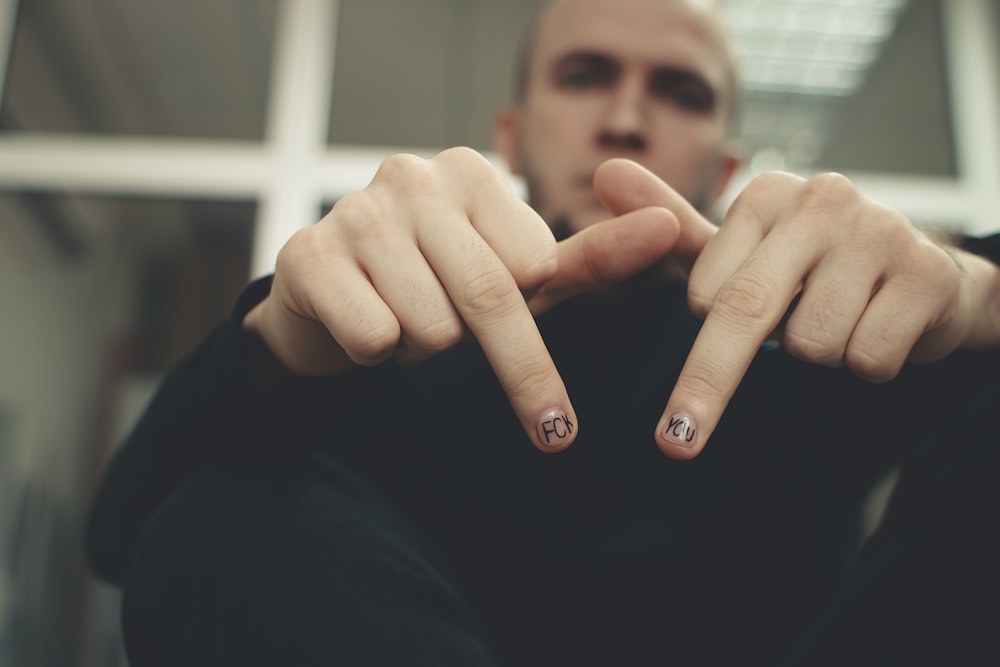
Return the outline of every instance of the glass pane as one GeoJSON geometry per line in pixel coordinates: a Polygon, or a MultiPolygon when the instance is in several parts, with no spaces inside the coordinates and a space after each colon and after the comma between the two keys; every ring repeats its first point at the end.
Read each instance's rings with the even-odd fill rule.
{"type": "Polygon", "coordinates": [[[744,68],[748,83],[740,132],[753,171],[782,168],[806,172],[822,169],[954,177],[956,170],[939,10],[937,0],[902,0],[863,7],[859,5],[762,0],[752,6],[737,0],[726,1],[744,58],[744,68]],[[753,86],[753,82],[769,74],[780,80],[783,75],[797,75],[800,85],[753,86]],[[760,70],[761,62],[749,63],[746,54],[762,55],[773,64],[770,72],[760,70]],[[877,42],[872,33],[887,28],[886,40],[877,42]],[[862,21],[861,10],[874,12],[870,22],[862,21]],[[799,25],[799,29],[783,31],[774,26],[799,25]],[[824,14],[843,12],[835,21],[824,14]],[[836,27],[836,31],[824,33],[824,25],[836,27]]]}
{"type": "MultiPolygon", "coordinates": [[[[884,13],[882,24],[889,36],[875,48],[866,38],[861,5],[763,0],[753,3],[731,0],[726,3],[735,32],[737,18],[751,12],[770,12],[771,20],[759,23],[747,38],[756,50],[786,47],[785,64],[799,62],[798,51],[815,50],[817,33],[835,10],[847,13],[832,23],[862,32],[855,43],[827,39],[821,66],[837,58],[866,64],[856,72],[859,85],[846,94],[831,92],[830,69],[818,66],[802,73],[808,86],[748,90],[740,132],[750,158],[757,155],[764,166],[804,170],[829,169],[951,176],[955,168],[937,0],[902,0],[871,5],[884,13]],[[773,28],[794,15],[803,28],[776,39],[773,28]]],[[[330,129],[331,143],[434,148],[462,144],[489,150],[492,117],[509,96],[514,56],[525,25],[539,4],[536,0],[496,3],[485,0],[342,0],[341,5],[330,129]]]]}
{"type": "MultiPolygon", "coordinates": [[[[0,192],[0,303],[4,304],[0,358],[0,546],[0,664],[75,664],[85,650],[114,652],[119,620],[115,597],[106,589],[92,586],[81,557],[81,522],[102,464],[145,403],[155,380],[228,314],[249,273],[249,255],[256,208],[255,203],[140,199],[0,192]]],[[[86,664],[123,664],[95,658],[86,664]]]]}
{"type": "Polygon", "coordinates": [[[0,109],[0,129],[103,134],[236,139],[260,139],[263,135],[277,0],[228,0],[165,2],[157,0],[20,0],[3,103],[0,109]]]}
{"type": "Polygon", "coordinates": [[[539,4],[539,0],[420,0],[341,0],[329,137],[331,143],[434,148],[467,145],[483,150],[491,149],[492,117],[509,96],[512,83],[513,59],[524,26],[539,4]]]}
{"type": "Polygon", "coordinates": [[[837,112],[834,124],[816,162],[828,169],[866,171],[935,176],[957,176],[957,170],[949,104],[949,92],[945,68],[941,19],[937,0],[910,0],[908,7],[900,16],[895,33],[886,44],[879,60],[872,68],[868,79],[859,93],[846,100],[837,112]]]}

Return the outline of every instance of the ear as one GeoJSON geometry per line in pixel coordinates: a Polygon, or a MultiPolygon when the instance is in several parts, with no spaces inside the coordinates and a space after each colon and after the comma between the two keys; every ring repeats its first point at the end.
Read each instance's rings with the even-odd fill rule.
{"type": "Polygon", "coordinates": [[[510,172],[515,175],[521,175],[520,168],[521,159],[520,152],[520,118],[519,109],[514,106],[509,106],[497,113],[494,123],[493,142],[493,148],[506,162],[510,172]]]}
{"type": "Polygon", "coordinates": [[[738,170],[743,163],[742,153],[735,144],[731,144],[724,149],[719,161],[721,162],[714,189],[713,189],[711,201],[715,202],[721,197],[733,176],[738,170]]]}

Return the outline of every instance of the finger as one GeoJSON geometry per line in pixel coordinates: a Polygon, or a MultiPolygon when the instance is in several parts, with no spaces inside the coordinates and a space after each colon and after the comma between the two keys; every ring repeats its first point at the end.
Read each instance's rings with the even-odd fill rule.
{"type": "Polygon", "coordinates": [[[359,244],[356,251],[359,264],[369,278],[377,293],[398,320],[401,331],[397,357],[402,362],[416,362],[443,351],[459,343],[464,334],[464,324],[439,279],[411,239],[404,237],[394,240],[382,240],[377,244],[359,244]]]}
{"type": "Polygon", "coordinates": [[[584,292],[613,285],[631,277],[661,260],[673,247],[680,233],[676,217],[667,209],[652,207],[634,211],[589,227],[559,243],[558,272],[528,302],[533,315],[539,315],[561,301],[584,292]]]}
{"type": "Polygon", "coordinates": [[[718,231],[718,227],[706,219],[683,197],[649,170],[634,162],[620,157],[604,162],[595,173],[594,181],[596,194],[613,215],[620,215],[643,207],[656,206],[665,208],[674,213],[680,224],[680,233],[671,256],[688,272],[702,250],[718,231]]]}
{"type": "Polygon", "coordinates": [[[469,221],[504,264],[521,290],[527,292],[537,288],[552,277],[557,270],[558,250],[551,229],[537,213],[517,195],[506,178],[481,154],[466,148],[457,148],[440,152],[433,161],[435,167],[441,167],[442,176],[456,182],[454,190],[469,193],[468,214],[469,221]]]}
{"type": "Polygon", "coordinates": [[[778,324],[798,290],[802,277],[808,273],[814,260],[812,252],[789,252],[783,233],[775,232],[764,239],[758,249],[720,289],[682,370],[656,431],[657,443],[667,455],[677,458],[693,458],[702,450],[755,355],[769,334],[778,324]]]}
{"type": "Polygon", "coordinates": [[[791,215],[789,198],[785,196],[774,196],[774,192],[782,193],[804,182],[799,176],[775,172],[757,177],[733,202],[718,233],[710,241],[702,251],[691,269],[688,290],[690,307],[697,316],[705,318],[720,288],[736,271],[756,248],[777,222],[788,219],[791,215]]]}
{"type": "Polygon", "coordinates": [[[781,339],[785,348],[792,356],[805,361],[831,367],[843,366],[848,342],[853,334],[856,326],[867,308],[875,287],[880,277],[881,265],[868,255],[859,255],[847,253],[836,253],[812,270],[794,307],[787,319],[781,339]]]}
{"type": "Polygon", "coordinates": [[[260,317],[270,349],[287,369],[298,375],[318,376],[336,373],[356,365],[373,365],[387,358],[394,350],[400,334],[398,321],[375,291],[365,275],[352,259],[331,253],[316,258],[309,249],[315,245],[304,237],[315,235],[317,227],[310,227],[298,232],[279,254],[271,295],[263,302],[260,317]]]}
{"type": "Polygon", "coordinates": [[[928,301],[928,294],[916,293],[911,286],[898,279],[887,281],[872,298],[856,327],[846,348],[845,361],[850,369],[863,379],[873,382],[889,381],[898,375],[915,343],[927,330],[931,320],[930,312],[939,312],[943,304],[928,301]]]}
{"type": "Polygon", "coordinates": [[[449,224],[448,233],[418,234],[418,240],[425,256],[439,277],[461,317],[477,339],[507,395],[526,432],[540,450],[550,452],[559,451],[570,445],[577,435],[577,422],[564,385],[545,346],[516,282],[502,262],[475,229],[467,224],[449,224]]]}
{"type": "Polygon", "coordinates": [[[322,277],[317,277],[307,297],[312,302],[315,316],[325,327],[351,360],[360,365],[376,365],[391,356],[399,342],[401,331],[398,319],[374,288],[362,271],[350,261],[336,262],[324,269],[322,277]],[[329,289],[334,284],[337,289],[329,289]]]}

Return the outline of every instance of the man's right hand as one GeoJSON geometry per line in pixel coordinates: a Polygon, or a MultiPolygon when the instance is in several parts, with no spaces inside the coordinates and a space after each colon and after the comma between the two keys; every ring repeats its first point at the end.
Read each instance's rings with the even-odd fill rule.
{"type": "MultiPolygon", "coordinates": [[[[393,357],[404,364],[426,359],[459,343],[468,331],[478,340],[531,440],[543,451],[559,451],[575,440],[578,423],[565,388],[535,325],[534,316],[572,295],[624,280],[666,256],[679,236],[679,225],[674,215],[661,207],[640,208],[593,226],[558,244],[544,221],[516,195],[505,178],[484,157],[467,148],[449,149],[428,160],[401,154],[386,159],[368,188],[343,197],[320,222],[297,232],[279,252],[271,294],[245,317],[244,329],[259,336],[281,364],[296,375],[332,375],[357,365],[372,366],[393,357]]],[[[597,192],[612,210],[623,210],[620,202],[597,182],[597,192]]]]}

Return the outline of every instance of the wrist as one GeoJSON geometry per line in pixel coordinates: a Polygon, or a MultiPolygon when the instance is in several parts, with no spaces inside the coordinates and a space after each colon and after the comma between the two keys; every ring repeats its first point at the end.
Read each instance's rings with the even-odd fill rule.
{"type": "Polygon", "coordinates": [[[965,348],[983,348],[1000,346],[1000,266],[985,258],[960,250],[960,258],[968,301],[969,323],[968,329],[959,346],[965,348]]]}
{"type": "MultiPolygon", "coordinates": [[[[234,311],[234,318],[240,318],[239,324],[241,331],[241,357],[251,382],[259,386],[268,386],[292,377],[291,372],[287,370],[270,348],[263,333],[264,310],[270,297],[269,293],[265,293],[262,300],[252,303],[238,304],[234,311]]],[[[266,287],[270,288],[270,280],[266,287]]]]}

